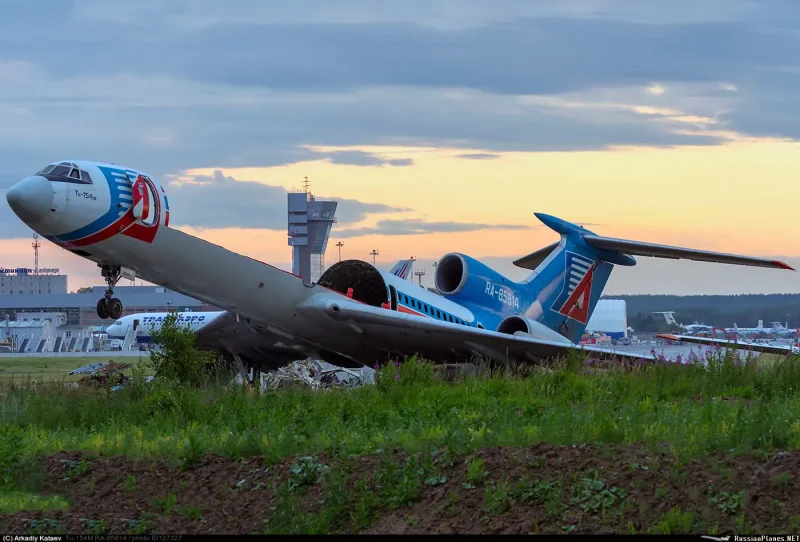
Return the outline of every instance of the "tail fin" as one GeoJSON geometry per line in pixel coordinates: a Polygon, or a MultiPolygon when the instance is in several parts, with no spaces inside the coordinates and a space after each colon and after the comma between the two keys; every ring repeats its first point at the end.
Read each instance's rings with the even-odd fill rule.
{"type": "Polygon", "coordinates": [[[646,256],[674,259],[683,259],[794,270],[789,266],[779,261],[611,238],[599,236],[584,228],[550,215],[534,213],[543,223],[561,235],[561,241],[513,262],[520,267],[532,269],[533,273],[525,281],[534,291],[535,300],[525,316],[536,320],[559,332],[574,343],[579,341],[607,283],[614,265],[633,266],[637,263],[632,254],[646,256]]]}
{"type": "Polygon", "coordinates": [[[401,260],[394,265],[390,271],[390,273],[395,275],[403,279],[408,279],[411,273],[413,267],[414,259],[407,259],[405,260],[401,260]]]}

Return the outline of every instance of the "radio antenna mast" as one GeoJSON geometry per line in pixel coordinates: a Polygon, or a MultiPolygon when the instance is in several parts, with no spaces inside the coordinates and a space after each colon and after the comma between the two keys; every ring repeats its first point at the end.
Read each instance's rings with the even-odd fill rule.
{"type": "Polygon", "coordinates": [[[34,274],[38,274],[39,248],[41,246],[38,240],[39,236],[38,233],[34,232],[33,235],[34,242],[33,240],[32,246],[34,249],[34,254],[35,258],[34,265],[34,274]]]}

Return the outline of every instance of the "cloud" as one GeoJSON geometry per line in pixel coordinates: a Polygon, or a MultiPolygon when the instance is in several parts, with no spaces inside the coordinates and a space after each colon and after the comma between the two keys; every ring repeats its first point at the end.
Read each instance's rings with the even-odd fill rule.
{"type": "MultiPolygon", "coordinates": [[[[307,146],[417,145],[479,149],[472,155],[516,151],[580,150],[639,145],[715,145],[741,134],[800,137],[798,51],[800,7],[788,2],[723,1],[625,2],[620,0],[515,2],[409,0],[399,5],[368,0],[287,2],[180,0],[174,2],[99,0],[43,0],[34,6],[21,2],[3,3],[4,29],[0,41],[0,189],[46,162],[71,156],[106,160],[143,168],[158,176],[191,168],[272,166],[317,159],[307,146]],[[59,41],[57,48],[29,28],[61,24],[81,39],[59,41]]],[[[321,159],[365,166],[410,166],[411,159],[338,153],[321,159]]]]}
{"type": "Polygon", "coordinates": [[[530,228],[530,226],[520,225],[503,225],[472,223],[466,223],[446,221],[428,221],[420,219],[397,220],[387,219],[378,221],[374,227],[367,227],[344,229],[337,229],[332,235],[337,238],[347,238],[371,235],[421,235],[435,233],[446,233],[475,231],[491,229],[521,230],[530,228]]]}
{"type": "Polygon", "coordinates": [[[404,159],[384,159],[374,154],[361,151],[351,150],[353,151],[335,151],[327,153],[317,153],[319,156],[327,158],[332,164],[342,164],[362,166],[382,166],[387,165],[400,167],[413,165],[413,159],[408,158],[404,159]]]}
{"type": "MultiPolygon", "coordinates": [[[[184,176],[171,178],[165,188],[171,203],[171,221],[176,227],[189,226],[203,228],[251,228],[275,230],[285,230],[287,226],[287,190],[282,187],[268,185],[257,182],[237,180],[216,170],[212,176],[184,176]]],[[[370,215],[405,212],[410,209],[394,207],[378,203],[362,202],[358,200],[317,196],[321,200],[328,199],[338,201],[336,216],[338,224],[352,224],[360,222],[370,215]]]]}
{"type": "Polygon", "coordinates": [[[501,154],[487,153],[466,153],[457,155],[457,158],[476,160],[493,159],[501,158],[501,154]]]}

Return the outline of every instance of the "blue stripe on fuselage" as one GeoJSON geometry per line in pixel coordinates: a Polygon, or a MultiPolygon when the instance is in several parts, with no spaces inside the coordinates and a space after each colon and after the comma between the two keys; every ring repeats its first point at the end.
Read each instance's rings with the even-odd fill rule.
{"type": "Polygon", "coordinates": [[[130,179],[125,183],[118,183],[117,179],[124,181],[129,173],[136,176],[136,172],[104,166],[98,166],[104,177],[108,186],[111,202],[108,210],[104,215],[87,225],[71,232],[49,236],[44,236],[49,240],[55,242],[72,242],[95,234],[107,228],[120,218],[120,211],[126,211],[132,204],[132,190],[126,185],[131,185],[130,179]],[[130,200],[121,198],[123,194],[130,194],[130,200]]]}

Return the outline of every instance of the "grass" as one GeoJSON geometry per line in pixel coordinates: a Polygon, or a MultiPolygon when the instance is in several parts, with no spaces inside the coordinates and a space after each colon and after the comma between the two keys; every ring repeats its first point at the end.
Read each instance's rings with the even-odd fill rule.
{"type": "Polygon", "coordinates": [[[0,432],[19,434],[24,451],[41,453],[74,450],[137,456],[164,455],[175,458],[214,453],[230,456],[263,455],[277,460],[291,455],[325,452],[335,455],[363,454],[394,446],[411,452],[423,446],[445,446],[460,453],[487,446],[520,446],[538,442],[565,444],[605,442],[659,442],[692,454],[713,451],[800,447],[800,364],[789,358],[762,369],[719,359],[709,367],[654,365],[633,370],[587,370],[575,364],[524,377],[518,374],[472,377],[458,383],[441,382],[424,363],[412,363],[381,370],[377,385],[330,393],[299,389],[259,395],[224,386],[197,389],[139,385],[116,393],[64,389],[61,385],[38,384],[35,393],[25,384],[0,384],[0,432]]]}
{"type": "MultiPolygon", "coordinates": [[[[569,507],[593,514],[605,514],[627,498],[624,490],[591,476],[578,477],[562,506],[560,485],[544,480],[488,482],[485,464],[473,453],[492,446],[528,446],[541,442],[566,445],[614,443],[646,443],[686,460],[714,453],[751,453],[800,448],[800,358],[777,358],[768,364],[737,364],[731,355],[716,354],[706,366],[653,363],[627,368],[602,366],[572,357],[555,367],[466,377],[458,382],[441,381],[428,363],[416,361],[380,368],[374,385],[349,390],[321,391],[290,389],[262,394],[225,385],[191,388],[139,381],[122,391],[67,389],[57,383],[0,382],[0,487],[16,488],[39,456],[74,449],[94,454],[169,458],[187,468],[209,452],[233,458],[264,456],[270,465],[296,457],[290,476],[268,530],[272,532],[325,530],[324,526],[305,522],[292,492],[338,475],[314,459],[322,454],[337,463],[362,454],[384,457],[387,450],[399,449],[413,455],[439,450],[449,456],[466,458],[464,488],[485,493],[483,512],[490,516],[504,514],[514,501],[545,503],[549,511],[569,507]]],[[[426,487],[444,484],[448,479],[441,473],[411,462],[395,465],[381,461],[374,476],[391,481],[379,496],[389,511],[412,503],[426,487]]],[[[377,512],[369,506],[374,490],[364,483],[357,488],[349,518],[353,525],[369,525],[377,512]]],[[[685,532],[693,517],[678,507],[664,514],[654,532],[685,532]]],[[[728,514],[738,513],[743,501],[739,494],[718,493],[710,505],[728,514]]],[[[181,510],[186,517],[199,515],[168,495],[157,503],[160,510],[181,510]]],[[[130,476],[121,481],[122,491],[136,491],[137,480],[130,476]]],[[[637,463],[629,468],[647,473],[652,467],[637,463]]],[[[409,515],[409,526],[420,520],[409,515]]]]}
{"type": "Polygon", "coordinates": [[[67,509],[68,503],[63,497],[57,496],[42,496],[32,493],[10,490],[12,491],[0,491],[0,514],[10,514],[22,511],[29,511],[38,510],[45,511],[67,509]]]}
{"type": "MultiPolygon", "coordinates": [[[[140,360],[145,359],[146,355],[138,356],[117,356],[115,352],[107,352],[107,356],[20,356],[5,354],[0,354],[0,382],[12,380],[20,382],[27,380],[68,382],[77,380],[83,375],[68,375],[69,372],[80,367],[94,363],[104,363],[110,360],[135,363],[140,360]]],[[[130,373],[129,369],[126,374],[130,373]]]]}

